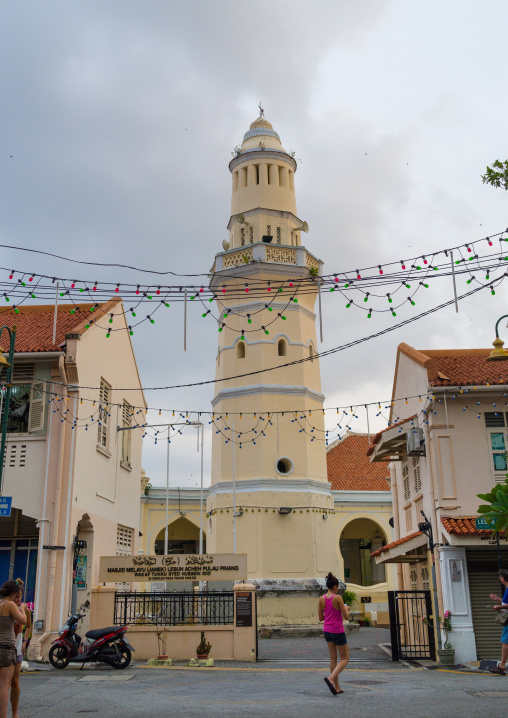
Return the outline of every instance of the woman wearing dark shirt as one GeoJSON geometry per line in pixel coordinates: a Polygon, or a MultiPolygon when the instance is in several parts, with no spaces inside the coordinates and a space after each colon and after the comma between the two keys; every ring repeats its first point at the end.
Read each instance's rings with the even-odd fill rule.
{"type": "MultiPolygon", "coordinates": [[[[494,611],[508,610],[508,570],[504,569],[500,569],[499,574],[501,582],[505,589],[504,594],[502,598],[494,594],[489,595],[491,599],[499,602],[499,604],[492,607],[494,611]]],[[[501,639],[502,649],[502,657],[500,663],[495,668],[491,668],[490,672],[502,675],[506,675],[506,667],[508,659],[508,624],[505,624],[503,628],[501,639]]]]}

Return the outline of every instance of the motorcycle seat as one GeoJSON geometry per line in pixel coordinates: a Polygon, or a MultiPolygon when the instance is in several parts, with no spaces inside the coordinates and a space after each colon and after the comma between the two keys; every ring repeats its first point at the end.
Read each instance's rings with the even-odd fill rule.
{"type": "Polygon", "coordinates": [[[117,626],[111,626],[113,627],[108,627],[100,629],[89,630],[86,634],[86,638],[89,638],[93,640],[96,640],[105,636],[111,633],[115,632],[120,628],[117,626]]]}

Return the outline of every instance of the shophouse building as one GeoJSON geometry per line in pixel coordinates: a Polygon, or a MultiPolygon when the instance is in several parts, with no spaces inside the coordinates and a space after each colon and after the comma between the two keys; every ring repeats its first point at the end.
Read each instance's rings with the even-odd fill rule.
{"type": "Polygon", "coordinates": [[[105,303],[74,305],[72,314],[68,306],[58,306],[54,336],[55,310],[53,306],[20,306],[3,313],[2,324],[17,326],[13,371],[13,382],[1,496],[12,497],[11,516],[0,518],[0,583],[10,578],[22,578],[26,585],[26,600],[34,605],[34,632],[31,648],[32,656],[47,655],[52,640],[73,605],[86,615],[82,631],[87,632],[93,588],[98,582],[99,555],[137,553],[139,525],[139,477],[141,469],[142,434],[139,430],[117,431],[134,426],[136,412],[144,411],[145,404],[135,358],[121,300],[115,299],[105,303]],[[75,552],[75,539],[81,541],[79,552],[75,552]],[[111,316],[116,330],[109,332],[111,316]],[[123,387],[134,391],[116,390],[123,387]]]}
{"type": "Polygon", "coordinates": [[[496,656],[499,651],[500,629],[489,606],[489,593],[499,593],[498,560],[508,566],[508,549],[505,537],[501,536],[499,552],[490,532],[477,530],[475,526],[479,501],[476,494],[489,491],[506,476],[508,368],[505,363],[486,361],[490,349],[450,350],[417,350],[405,344],[399,344],[394,379],[390,425],[374,437],[368,452],[371,462],[389,464],[394,518],[394,541],[373,551],[372,555],[379,565],[395,564],[397,587],[401,590],[427,589],[431,586],[432,566],[428,559],[429,539],[420,526],[427,518],[432,526],[439,612],[451,611],[453,630],[449,639],[455,649],[455,663],[496,656]]]}

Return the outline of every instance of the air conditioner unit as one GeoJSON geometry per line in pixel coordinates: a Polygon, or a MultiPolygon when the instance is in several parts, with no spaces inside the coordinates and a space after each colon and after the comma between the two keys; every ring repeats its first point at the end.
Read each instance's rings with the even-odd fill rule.
{"type": "Polygon", "coordinates": [[[418,428],[408,430],[406,437],[407,447],[407,456],[425,456],[425,446],[423,430],[424,429],[418,428]]]}

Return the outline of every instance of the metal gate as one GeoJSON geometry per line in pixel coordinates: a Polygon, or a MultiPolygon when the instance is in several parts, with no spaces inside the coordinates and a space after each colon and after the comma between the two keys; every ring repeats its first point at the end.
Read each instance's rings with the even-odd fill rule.
{"type": "Polygon", "coordinates": [[[417,659],[425,659],[436,660],[435,637],[432,620],[431,590],[422,590],[418,591],[388,591],[392,657],[393,661],[417,659]]]}

